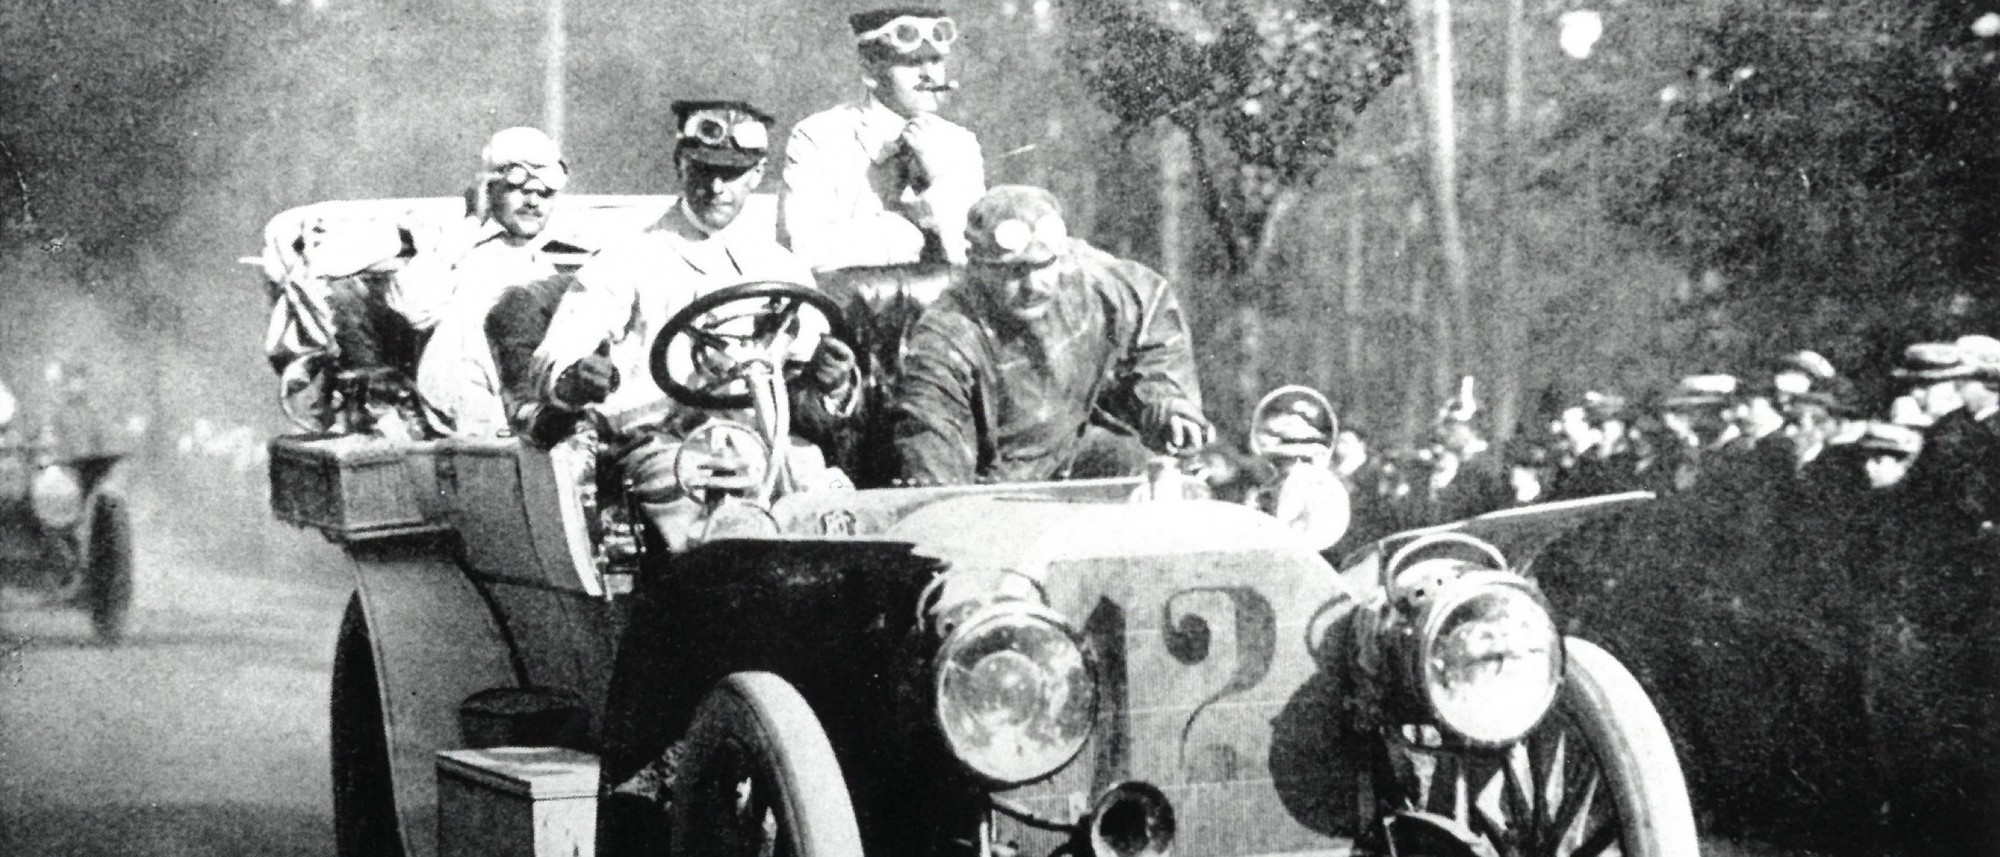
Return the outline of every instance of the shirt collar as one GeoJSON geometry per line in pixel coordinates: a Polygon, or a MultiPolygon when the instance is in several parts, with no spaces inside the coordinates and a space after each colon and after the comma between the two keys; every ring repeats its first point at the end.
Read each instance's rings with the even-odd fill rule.
{"type": "Polygon", "coordinates": [[[871,92],[859,104],[859,126],[855,134],[870,153],[873,160],[879,162],[894,151],[893,145],[900,137],[908,121],[884,104],[871,92]]]}

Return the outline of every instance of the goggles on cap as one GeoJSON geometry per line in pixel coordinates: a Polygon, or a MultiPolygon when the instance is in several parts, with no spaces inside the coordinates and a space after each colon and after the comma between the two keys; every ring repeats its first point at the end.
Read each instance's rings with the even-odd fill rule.
{"type": "Polygon", "coordinates": [[[550,175],[550,169],[546,167],[533,167],[515,162],[506,166],[497,172],[497,176],[501,182],[526,194],[549,198],[554,196],[564,182],[560,176],[563,172],[559,167],[554,171],[557,175],[550,175]],[[539,188],[529,188],[530,182],[539,182],[539,188]]]}
{"type": "Polygon", "coordinates": [[[1009,218],[995,225],[989,233],[988,241],[997,253],[990,254],[978,252],[981,248],[975,247],[969,261],[980,264],[1031,269],[1044,267],[1053,262],[1057,254],[1054,252],[1067,237],[1066,225],[1059,215],[1048,214],[1032,222],[1018,218],[1009,218]],[[1013,261],[1005,258],[1020,254],[1037,244],[1052,252],[1044,259],[1013,261]],[[981,259],[982,255],[1001,257],[981,259]]]}
{"type": "Polygon", "coordinates": [[[881,26],[855,36],[857,44],[866,44],[870,42],[881,42],[902,53],[917,51],[926,41],[942,51],[946,50],[957,40],[958,32],[955,21],[949,17],[936,18],[905,15],[892,19],[881,26]]]}
{"type": "Polygon", "coordinates": [[[681,138],[685,141],[696,141],[709,148],[727,148],[732,145],[736,148],[750,150],[764,150],[769,144],[768,130],[760,120],[729,111],[715,110],[696,111],[687,117],[681,128],[681,138]]]}

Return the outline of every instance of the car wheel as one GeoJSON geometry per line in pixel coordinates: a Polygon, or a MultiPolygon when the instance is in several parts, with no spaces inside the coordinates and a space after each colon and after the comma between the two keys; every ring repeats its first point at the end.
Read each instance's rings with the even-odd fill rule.
{"type": "Polygon", "coordinates": [[[673,788],[672,854],[688,857],[719,857],[781,855],[788,857],[861,857],[862,847],[848,789],[823,728],[803,697],[786,681],[771,673],[732,674],[711,691],[696,712],[684,741],[673,788]]]}
{"type": "Polygon", "coordinates": [[[117,643],[125,633],[133,591],[133,532],[129,513],[120,497],[105,494],[96,504],[90,535],[87,571],[87,602],[94,632],[101,642],[117,643]]]}
{"type": "Polygon", "coordinates": [[[405,853],[396,811],[387,739],[371,641],[358,594],[350,599],[342,620],[333,665],[330,700],[332,794],[336,852],[341,857],[400,857],[405,853]]]}
{"type": "Polygon", "coordinates": [[[1412,808],[1453,820],[1493,853],[1507,857],[1583,857],[1590,854],[1629,857],[1670,857],[1700,853],[1684,777],[1665,726],[1641,686],[1615,658],[1589,642],[1566,639],[1566,678],[1554,708],[1526,738],[1503,751],[1473,754],[1407,750],[1405,763],[1398,764],[1412,808]]]}

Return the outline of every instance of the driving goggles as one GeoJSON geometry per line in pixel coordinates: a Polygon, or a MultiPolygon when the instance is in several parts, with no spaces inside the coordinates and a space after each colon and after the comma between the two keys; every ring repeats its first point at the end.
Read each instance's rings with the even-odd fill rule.
{"type": "Polygon", "coordinates": [[[567,173],[565,165],[559,164],[552,166],[512,163],[497,171],[497,177],[509,187],[522,189],[526,192],[546,197],[552,196],[566,184],[567,173]],[[540,183],[538,188],[528,188],[531,182],[540,183]]]}
{"type": "Polygon", "coordinates": [[[748,150],[762,150],[768,148],[769,142],[768,130],[762,121],[728,111],[698,111],[688,116],[681,128],[681,138],[685,141],[694,141],[711,148],[736,148],[748,150]]]}
{"type": "Polygon", "coordinates": [[[902,53],[914,52],[927,42],[942,52],[947,51],[959,36],[955,21],[949,17],[936,18],[905,15],[892,19],[881,26],[855,36],[858,45],[878,41],[902,53]]]}

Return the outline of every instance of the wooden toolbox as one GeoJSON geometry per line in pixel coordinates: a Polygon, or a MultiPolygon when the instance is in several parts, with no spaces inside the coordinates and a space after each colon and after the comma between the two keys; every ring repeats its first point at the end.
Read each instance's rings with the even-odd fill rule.
{"type": "Polygon", "coordinates": [[[317,528],[339,542],[445,529],[441,495],[437,487],[434,443],[397,441],[359,435],[295,435],[273,439],[269,444],[270,503],[275,518],[292,524],[317,528]]]}

